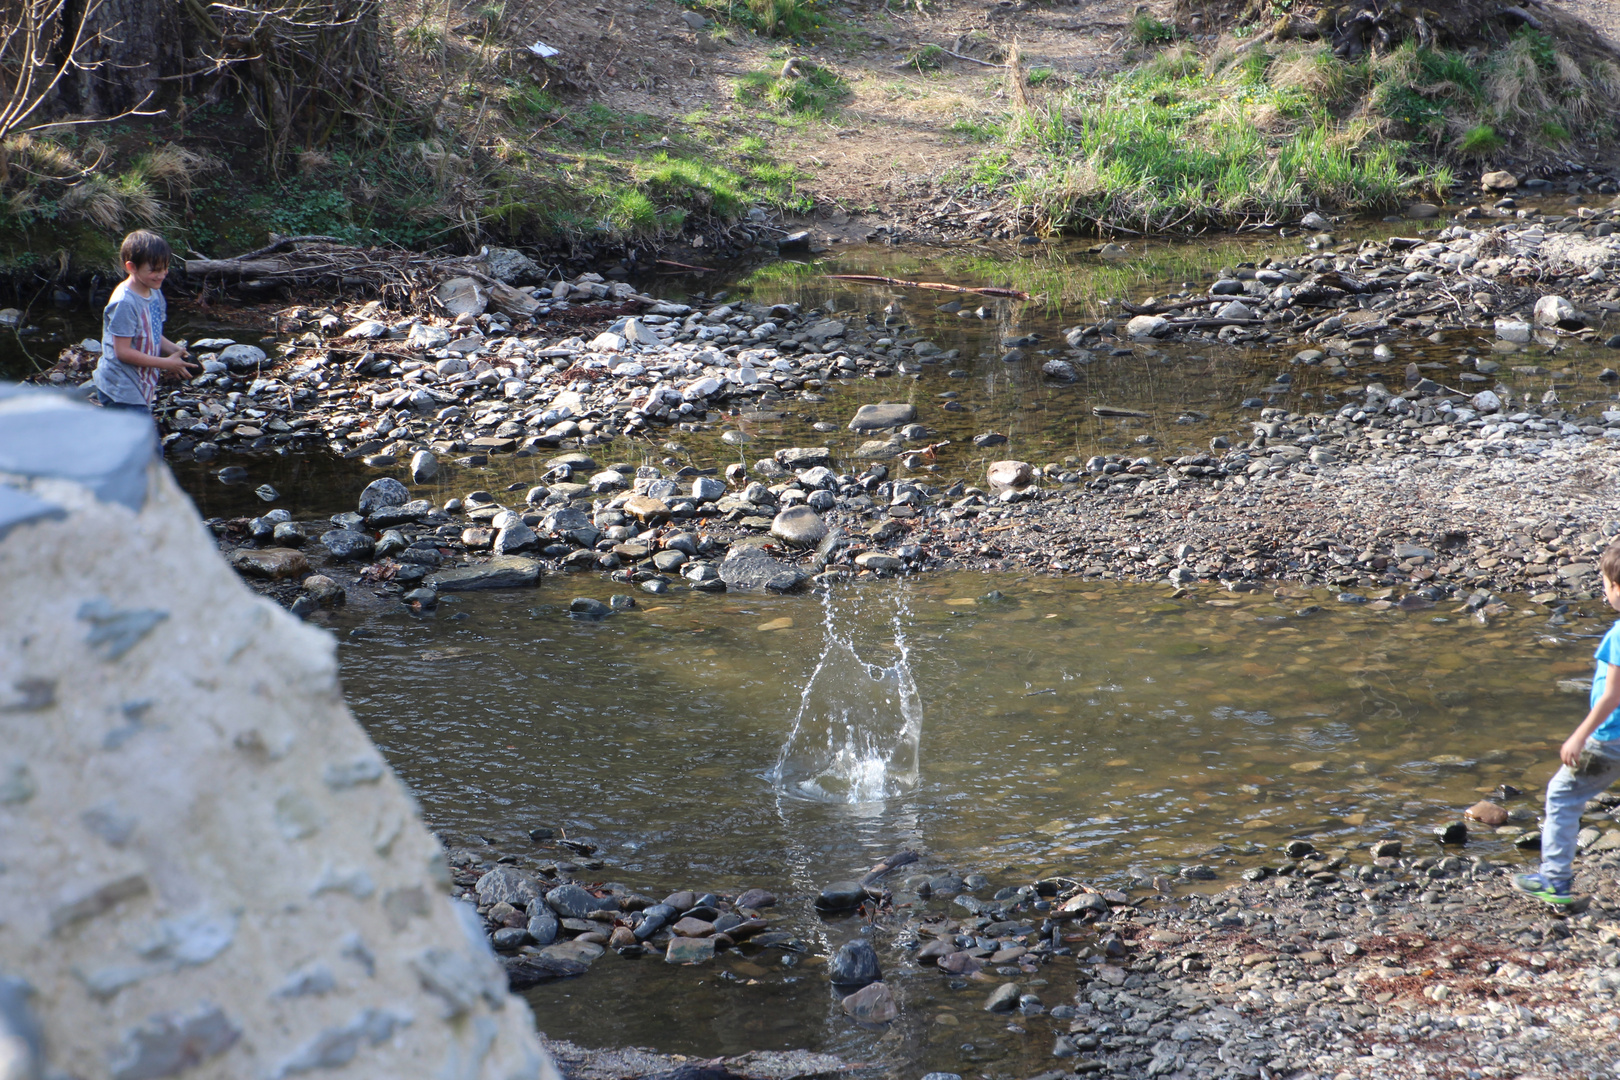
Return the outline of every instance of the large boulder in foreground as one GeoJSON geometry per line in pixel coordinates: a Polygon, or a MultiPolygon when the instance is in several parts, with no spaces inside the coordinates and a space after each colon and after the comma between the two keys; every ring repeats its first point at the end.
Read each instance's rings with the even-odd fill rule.
{"type": "Polygon", "coordinates": [[[494,1080],[556,1080],[526,1004],[514,996],[473,912],[446,896],[444,855],[410,798],[342,701],[333,638],[251,593],[221,558],[196,511],[154,454],[150,420],[77,404],[64,396],[0,385],[0,700],[0,954],[6,1008],[0,1031],[26,1009],[43,1036],[14,1075],[141,1078],[469,1076],[494,1080]]]}

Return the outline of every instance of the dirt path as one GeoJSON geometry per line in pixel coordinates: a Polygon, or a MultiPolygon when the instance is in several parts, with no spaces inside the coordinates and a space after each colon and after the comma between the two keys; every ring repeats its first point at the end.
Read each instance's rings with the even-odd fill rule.
{"type": "MultiPolygon", "coordinates": [[[[862,215],[861,231],[886,221],[915,221],[920,201],[938,199],[933,182],[970,162],[984,147],[973,135],[1004,115],[1011,90],[1002,61],[1016,44],[1023,70],[1048,71],[1043,87],[1054,89],[1119,69],[1129,46],[1127,28],[1136,5],[1127,0],[1088,0],[1039,6],[1020,1],[965,0],[929,6],[923,11],[869,5],[831,7],[833,22],[816,46],[805,49],[734,28],[692,27],[672,0],[608,0],[596,7],[546,15],[539,5],[512,25],[544,27],[546,42],[564,50],[559,62],[571,80],[614,113],[642,115],[707,131],[719,149],[751,136],[763,140],[777,159],[809,174],[806,186],[837,227],[845,214],[862,215]],[[826,119],[795,116],[736,100],[734,80],[752,71],[778,72],[792,56],[832,70],[843,79],[850,93],[826,119]],[[905,60],[930,44],[971,59],[936,56],[938,66],[921,70],[905,60]]],[[[1167,18],[1168,3],[1150,6],[1167,18]]]]}

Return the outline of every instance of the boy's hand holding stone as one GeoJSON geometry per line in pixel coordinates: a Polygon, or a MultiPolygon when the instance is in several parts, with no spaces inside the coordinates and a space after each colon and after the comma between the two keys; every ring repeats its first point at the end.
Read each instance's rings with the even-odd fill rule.
{"type": "Polygon", "coordinates": [[[1570,768],[1575,769],[1588,738],[1584,732],[1577,730],[1562,745],[1559,756],[1562,763],[1570,768]]]}

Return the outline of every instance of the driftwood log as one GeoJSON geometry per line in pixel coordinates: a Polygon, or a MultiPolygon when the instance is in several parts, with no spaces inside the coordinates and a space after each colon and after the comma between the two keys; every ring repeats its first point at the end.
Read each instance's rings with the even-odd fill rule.
{"type": "Polygon", "coordinates": [[[432,286],[451,277],[469,277],[478,282],[494,307],[513,317],[529,317],[539,305],[533,296],[489,276],[482,261],[472,256],[432,257],[398,249],[353,247],[328,236],[281,237],[265,247],[228,259],[187,258],[181,267],[187,280],[196,287],[217,283],[256,287],[281,286],[351,288],[393,295],[427,308],[432,286]]]}

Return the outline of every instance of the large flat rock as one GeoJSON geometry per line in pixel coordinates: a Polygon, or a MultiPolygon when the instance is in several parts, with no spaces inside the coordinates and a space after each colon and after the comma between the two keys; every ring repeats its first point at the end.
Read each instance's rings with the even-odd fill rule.
{"type": "Polygon", "coordinates": [[[878,403],[864,405],[860,407],[848,425],[849,430],[857,432],[866,432],[898,427],[914,422],[917,415],[916,407],[909,403],[878,403]]]}
{"type": "Polygon", "coordinates": [[[782,561],[772,557],[757,547],[733,548],[731,554],[720,564],[719,573],[728,588],[744,590],[761,589],[780,592],[790,591],[798,586],[804,577],[799,570],[782,561]]]}
{"type": "Polygon", "coordinates": [[[536,560],[520,556],[505,555],[492,558],[489,562],[439,572],[428,579],[428,584],[440,591],[464,591],[529,587],[538,585],[542,577],[542,564],[536,560]]]}

